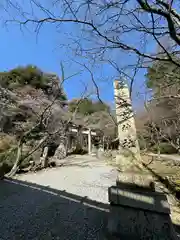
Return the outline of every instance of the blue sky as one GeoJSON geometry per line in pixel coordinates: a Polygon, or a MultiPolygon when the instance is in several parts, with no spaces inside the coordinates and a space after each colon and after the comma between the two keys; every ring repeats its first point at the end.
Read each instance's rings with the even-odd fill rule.
{"type": "MultiPolygon", "coordinates": [[[[85,60],[79,57],[75,57],[70,49],[61,46],[60,43],[67,44],[67,38],[71,35],[79,31],[74,24],[68,25],[67,24],[62,26],[61,33],[59,33],[54,25],[49,24],[42,27],[38,35],[31,29],[32,25],[28,25],[28,29],[24,28],[21,30],[19,26],[11,23],[6,27],[3,23],[0,29],[1,40],[0,49],[1,58],[0,65],[0,71],[5,71],[20,65],[35,64],[44,71],[56,73],[61,77],[61,72],[60,63],[62,62],[65,69],[65,77],[67,77],[77,73],[80,73],[73,77],[64,84],[65,91],[69,99],[80,97],[84,90],[84,86],[88,84],[88,93],[92,91],[93,85],[91,81],[90,74],[86,71],[82,70],[82,66],[72,62],[73,58],[82,63],[85,60]]],[[[95,79],[100,89],[100,95],[102,99],[111,105],[113,105],[113,79],[116,78],[117,74],[115,70],[107,64],[99,64],[94,70],[95,79]]],[[[144,70],[137,73],[133,94],[133,104],[137,109],[142,103],[142,95],[145,91],[144,84],[145,77],[144,76],[145,72],[144,70]]],[[[118,57],[118,50],[115,57],[116,61],[123,62],[129,61],[129,57],[128,54],[124,55],[123,59],[118,57]]],[[[127,37],[128,42],[134,41],[131,36],[127,37]]]]}
{"type": "MultiPolygon", "coordinates": [[[[82,72],[82,67],[77,64],[73,64],[69,59],[73,58],[70,52],[64,48],[58,47],[58,40],[61,36],[61,34],[58,34],[49,26],[41,30],[37,38],[36,34],[32,32],[28,32],[25,28],[21,32],[18,26],[10,25],[9,24],[8,28],[0,28],[1,41],[0,48],[1,59],[0,64],[0,71],[5,71],[13,68],[20,65],[34,64],[41,68],[44,71],[56,73],[61,77],[61,72],[60,63],[62,62],[65,69],[65,77],[68,77],[72,75],[77,73],[76,77],[73,77],[66,82],[64,86],[67,94],[69,98],[72,98],[80,96],[84,90],[84,83],[90,82],[90,75],[86,72],[82,72]]],[[[102,97],[105,101],[111,101],[113,98],[112,84],[107,83],[105,84],[100,84],[103,91],[101,91],[102,97]]],[[[99,68],[96,75],[98,79],[103,74],[106,79],[109,73],[106,65],[102,74],[102,69],[99,68]]]]}

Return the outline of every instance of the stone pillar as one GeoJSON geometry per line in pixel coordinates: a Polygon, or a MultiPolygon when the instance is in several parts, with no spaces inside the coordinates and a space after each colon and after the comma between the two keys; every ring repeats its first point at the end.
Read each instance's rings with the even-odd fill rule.
{"type": "Polygon", "coordinates": [[[88,134],[88,154],[90,155],[92,151],[92,143],[91,140],[92,142],[91,137],[91,129],[89,129],[88,134]]]}
{"type": "Polygon", "coordinates": [[[102,141],[103,147],[103,152],[105,149],[105,136],[103,135],[102,141]]]}
{"type": "Polygon", "coordinates": [[[140,162],[140,154],[139,145],[137,140],[135,123],[133,113],[129,92],[128,86],[123,83],[125,82],[121,82],[116,80],[115,82],[114,80],[114,86],[115,104],[117,120],[118,127],[119,149],[119,153],[117,156],[116,161],[120,168],[120,170],[125,171],[132,168],[137,170],[138,169],[135,165],[140,162]]]}
{"type": "Polygon", "coordinates": [[[45,147],[43,151],[42,157],[40,159],[41,164],[43,168],[49,167],[48,166],[48,147],[45,147]]]}
{"type": "Polygon", "coordinates": [[[72,149],[72,136],[71,138],[70,132],[68,132],[67,141],[67,153],[71,151],[72,149]]]}
{"type": "Polygon", "coordinates": [[[77,153],[78,152],[82,150],[83,148],[83,137],[82,130],[82,126],[78,126],[77,129],[77,134],[76,149],[77,153]]]}

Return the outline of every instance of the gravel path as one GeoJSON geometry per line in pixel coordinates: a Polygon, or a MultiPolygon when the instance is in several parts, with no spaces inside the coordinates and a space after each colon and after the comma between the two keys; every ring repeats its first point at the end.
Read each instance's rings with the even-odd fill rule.
{"type": "Polygon", "coordinates": [[[77,240],[92,239],[105,240],[104,232],[108,213],[108,201],[107,188],[115,183],[117,173],[112,167],[108,166],[102,161],[97,160],[95,157],[85,156],[74,156],[67,159],[62,167],[46,170],[36,173],[32,173],[19,176],[12,181],[6,180],[0,182],[0,187],[1,191],[0,196],[0,239],[46,239],[77,240]]]}

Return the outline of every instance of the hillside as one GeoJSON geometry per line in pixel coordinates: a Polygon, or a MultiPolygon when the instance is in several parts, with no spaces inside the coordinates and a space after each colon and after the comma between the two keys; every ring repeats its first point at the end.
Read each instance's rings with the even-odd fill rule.
{"type": "Polygon", "coordinates": [[[7,72],[0,73],[0,99],[1,97],[0,107],[0,164],[6,167],[5,171],[7,172],[11,169],[16,158],[18,148],[20,147],[22,151],[22,156],[20,162],[23,167],[28,164],[30,160],[32,161],[39,160],[43,149],[45,145],[49,145],[54,140],[58,141],[57,134],[48,138],[42,144],[40,148],[23,161],[23,156],[26,156],[28,152],[34,149],[42,138],[55,130],[55,128],[61,128],[62,123],[61,121],[65,116],[61,114],[64,113],[63,109],[66,96],[60,86],[60,81],[57,75],[51,74],[46,74],[44,73],[36,67],[32,66],[25,67],[20,67],[7,72]]]}
{"type": "Polygon", "coordinates": [[[54,74],[48,74],[43,72],[35,66],[27,66],[25,67],[19,67],[9,71],[0,73],[0,96],[1,100],[0,105],[0,175],[7,173],[13,174],[18,171],[27,168],[31,170],[49,166],[47,160],[48,156],[52,156],[58,152],[58,158],[65,157],[66,153],[65,147],[67,143],[68,133],[68,123],[72,123],[78,126],[90,127],[99,131],[101,136],[105,134],[108,138],[114,138],[115,134],[115,125],[109,113],[109,108],[102,103],[84,99],[79,99],[79,103],[74,104],[81,107],[76,109],[70,100],[69,104],[67,98],[60,83],[59,77],[54,74]]]}

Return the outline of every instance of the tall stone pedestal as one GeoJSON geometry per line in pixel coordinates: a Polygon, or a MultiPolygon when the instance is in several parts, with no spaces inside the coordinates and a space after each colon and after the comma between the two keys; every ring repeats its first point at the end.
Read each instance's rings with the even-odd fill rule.
{"type": "Polygon", "coordinates": [[[175,240],[177,236],[174,230],[170,217],[170,210],[168,202],[166,197],[164,194],[151,191],[151,189],[145,188],[138,189],[122,184],[121,187],[113,186],[109,188],[110,215],[109,216],[107,228],[108,232],[108,239],[135,240],[175,240]]]}

